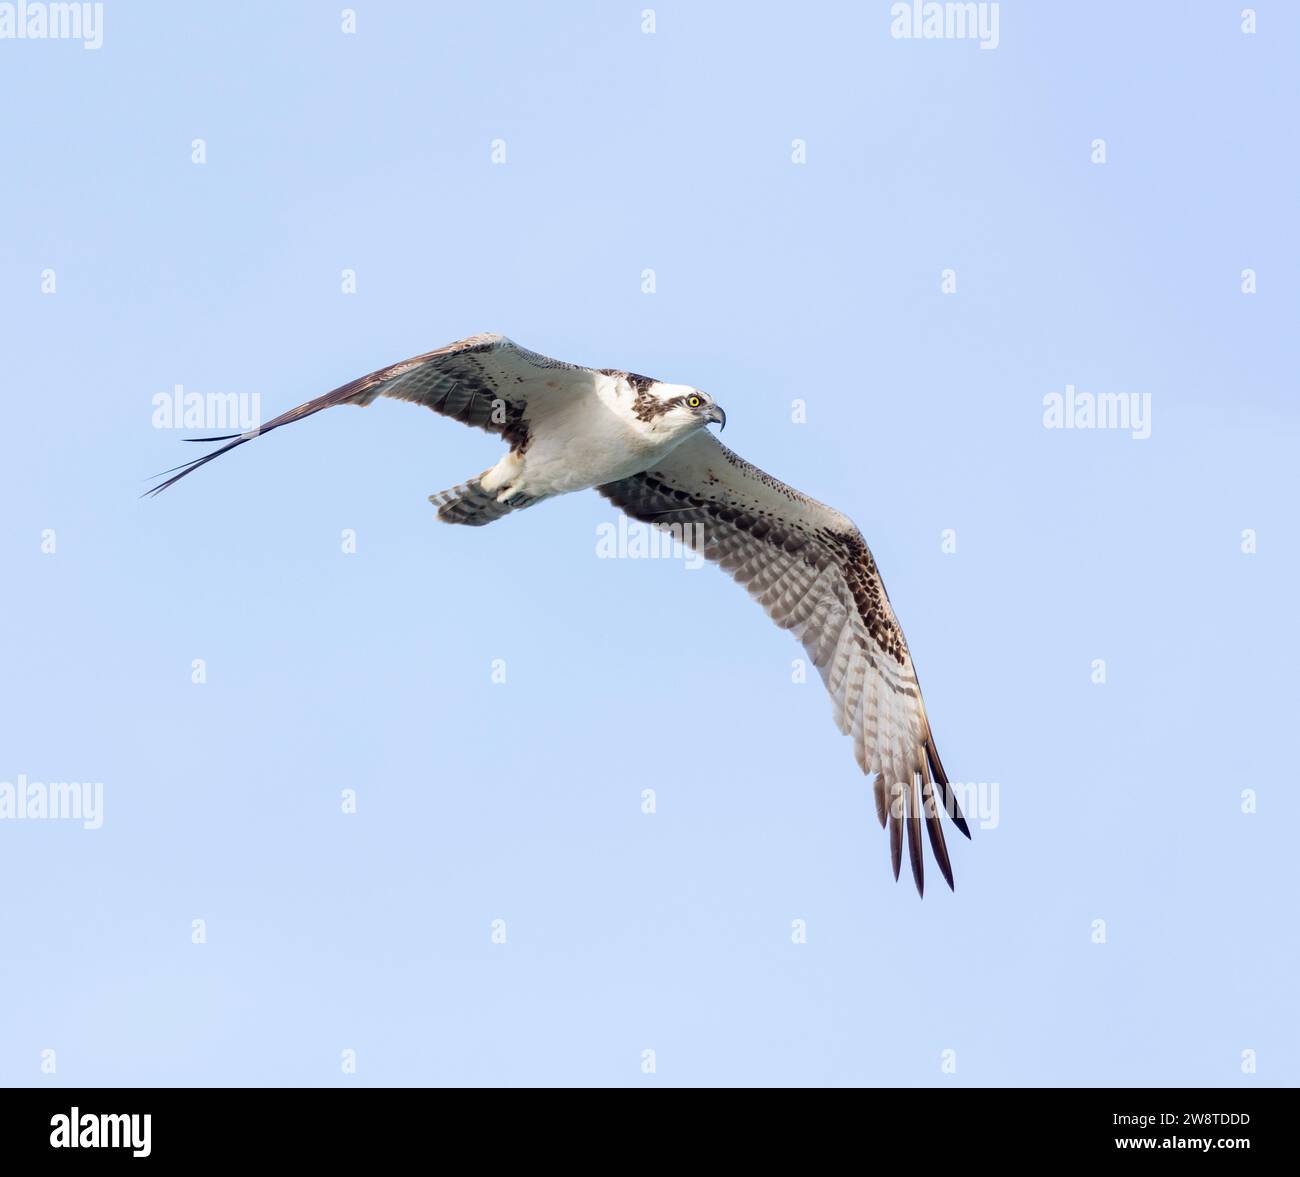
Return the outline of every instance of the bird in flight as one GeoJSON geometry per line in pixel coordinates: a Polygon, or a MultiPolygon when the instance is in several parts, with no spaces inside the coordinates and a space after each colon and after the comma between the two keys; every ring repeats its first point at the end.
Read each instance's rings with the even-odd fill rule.
{"type": "Polygon", "coordinates": [[[429,497],[442,521],[479,527],[557,495],[593,488],[635,519],[654,525],[680,525],[683,540],[746,587],[777,625],[795,633],[823,678],[840,732],[851,735],[861,771],[873,777],[878,821],[888,829],[893,873],[898,879],[905,835],[917,892],[924,892],[923,823],[937,866],[951,889],[954,879],[939,814],[941,808],[968,839],[970,833],[937,752],[910,653],[870,551],[851,519],[771,477],[723,446],[706,426],[726,423],[726,414],[705,392],[619,370],[588,368],[546,358],[496,334],[483,333],[378,370],[287,411],[253,432],[194,440],[227,443],[179,468],[145,494],[156,495],[206,463],[257,436],[337,405],[368,405],[380,396],[409,401],[503,437],[510,449],[494,466],[460,485],[429,497]]]}

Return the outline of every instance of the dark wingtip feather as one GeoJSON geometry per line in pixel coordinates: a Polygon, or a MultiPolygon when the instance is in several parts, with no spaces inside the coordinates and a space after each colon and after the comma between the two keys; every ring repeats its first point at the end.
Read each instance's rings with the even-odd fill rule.
{"type": "Polygon", "coordinates": [[[941,823],[937,810],[933,786],[924,764],[922,770],[922,802],[927,831],[932,851],[941,872],[950,889],[955,892],[954,878],[941,823]]]}
{"type": "Polygon", "coordinates": [[[900,878],[903,832],[903,820],[898,811],[901,801],[900,797],[894,796],[891,800],[889,810],[889,826],[891,861],[895,882],[900,878]]]}
{"type": "Polygon", "coordinates": [[[888,800],[883,775],[878,773],[873,783],[873,790],[878,820],[882,829],[887,828],[888,814],[888,800]]]}
{"type": "MultiPolygon", "coordinates": [[[[364,398],[375,374],[350,383],[287,411],[263,426],[242,433],[203,438],[190,438],[186,441],[209,442],[221,441],[226,442],[216,450],[172,469],[179,471],[162,483],[144,492],[140,497],[154,497],[206,463],[239,446],[279,427],[302,419],[326,408],[347,403],[370,403],[364,398]]],[[[167,475],[173,471],[163,471],[167,475]]]]}
{"type": "Polygon", "coordinates": [[[925,755],[934,781],[939,785],[945,809],[956,828],[970,840],[971,834],[939,757],[932,735],[927,734],[925,745],[925,755]]]}
{"type": "Polygon", "coordinates": [[[907,794],[908,802],[907,827],[911,868],[919,896],[924,897],[924,862],[922,849],[921,822],[919,813],[920,799],[915,774],[907,794]]]}
{"type": "Polygon", "coordinates": [[[172,477],[142,493],[141,498],[156,496],[201,466],[250,439],[250,437],[242,435],[235,435],[235,439],[213,451],[198,458],[163,472],[155,478],[167,474],[172,474],[172,477]]]}

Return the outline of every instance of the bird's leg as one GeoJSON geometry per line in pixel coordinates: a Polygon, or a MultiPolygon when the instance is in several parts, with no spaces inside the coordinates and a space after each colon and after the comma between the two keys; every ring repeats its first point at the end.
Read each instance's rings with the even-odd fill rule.
{"type": "Polygon", "coordinates": [[[481,476],[480,485],[484,491],[493,494],[498,502],[506,502],[521,490],[519,480],[523,474],[524,460],[522,455],[512,452],[502,457],[497,464],[481,476]]]}

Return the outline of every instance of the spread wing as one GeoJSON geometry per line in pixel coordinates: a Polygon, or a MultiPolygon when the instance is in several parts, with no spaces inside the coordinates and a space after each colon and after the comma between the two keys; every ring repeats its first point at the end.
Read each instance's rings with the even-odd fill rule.
{"type": "Polygon", "coordinates": [[[921,825],[925,824],[934,857],[950,888],[954,882],[935,795],[936,787],[949,817],[968,838],[969,831],[938,756],[908,648],[870,551],[850,519],[765,474],[701,430],[683,443],[654,469],[596,488],[635,519],[659,525],[682,525],[681,538],[743,584],[778,625],[795,633],[816,665],[832,699],[834,717],[841,731],[852,735],[856,760],[866,774],[875,773],[874,791],[879,820],[889,828],[893,871],[898,878],[905,826],[912,871],[919,892],[924,889],[921,825]]]}
{"type": "Polygon", "coordinates": [[[414,402],[462,422],[503,436],[516,453],[526,450],[529,440],[529,423],[543,401],[591,390],[596,374],[593,370],[557,361],[528,350],[501,335],[480,334],[373,372],[290,410],[251,432],[191,440],[228,442],[220,448],[164,474],[174,475],[145,493],[154,496],[204,464],[255,437],[337,405],[350,404],[364,406],[381,396],[414,402]]]}

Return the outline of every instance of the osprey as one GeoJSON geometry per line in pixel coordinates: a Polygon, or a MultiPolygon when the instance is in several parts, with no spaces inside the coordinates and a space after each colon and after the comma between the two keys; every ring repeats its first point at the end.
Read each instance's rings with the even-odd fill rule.
{"type": "Polygon", "coordinates": [[[961,833],[971,836],[937,752],[909,651],[869,548],[850,519],[757,469],[721,444],[706,426],[725,426],[726,415],[710,396],[693,387],[669,384],[621,370],[585,368],[541,356],[500,335],[484,333],[373,372],[279,415],[257,431],[194,440],[228,443],[184,466],[146,494],[157,494],[197,468],[258,435],[340,404],[365,406],[381,396],[412,402],[503,437],[510,449],[494,466],[471,480],[430,497],[440,520],[479,527],[560,494],[593,488],[631,516],[655,526],[679,524],[687,543],[742,582],[778,625],[795,633],[822,675],[840,731],[851,736],[858,765],[871,776],[878,818],[888,828],[893,872],[898,878],[905,828],[913,879],[923,895],[922,823],[942,876],[952,888],[953,876],[938,812],[940,803],[961,833]]]}

